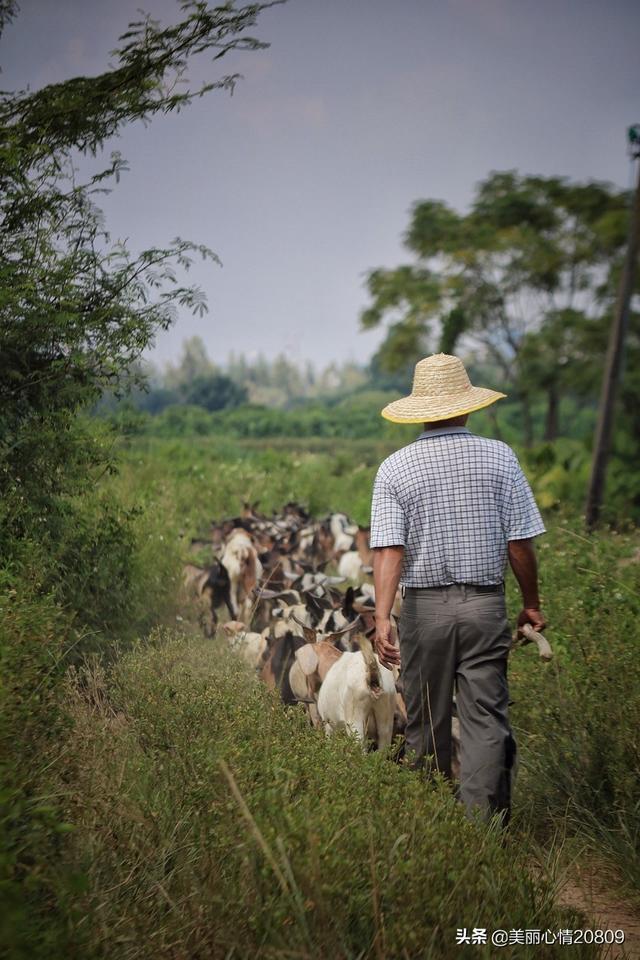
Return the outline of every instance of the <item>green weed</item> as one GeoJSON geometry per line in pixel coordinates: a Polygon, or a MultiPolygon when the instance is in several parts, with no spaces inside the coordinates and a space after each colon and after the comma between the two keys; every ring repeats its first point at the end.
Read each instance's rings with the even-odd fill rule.
{"type": "MultiPolygon", "coordinates": [[[[363,754],[358,743],[346,737],[327,738],[309,727],[302,710],[284,710],[277,697],[258,683],[215,642],[164,633],[119,660],[110,676],[76,677],[69,690],[75,745],[68,816],[77,825],[72,838],[77,870],[88,878],[81,902],[87,948],[108,958],[217,957],[401,958],[491,956],[492,947],[460,947],[454,942],[458,927],[516,928],[578,925],[579,917],[554,908],[552,887],[544,876],[534,878],[526,868],[524,848],[514,839],[502,845],[499,831],[469,823],[444,782],[430,783],[382,755],[363,754]],[[85,689],[104,684],[104,696],[86,701],[85,689]]],[[[527,956],[521,948],[506,949],[505,956],[527,956]]]]}

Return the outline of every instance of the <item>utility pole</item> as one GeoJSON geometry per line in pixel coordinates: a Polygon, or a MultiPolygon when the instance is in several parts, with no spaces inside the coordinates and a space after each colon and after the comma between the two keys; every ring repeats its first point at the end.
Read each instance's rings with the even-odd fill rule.
{"type": "MultiPolygon", "coordinates": [[[[591,475],[586,505],[586,523],[588,531],[592,531],[598,522],[605,484],[607,463],[609,458],[614,407],[618,388],[625,336],[628,324],[640,243],[640,164],[638,164],[637,178],[630,217],[627,249],[618,291],[606,358],[594,444],[591,475]]],[[[629,128],[628,135],[631,158],[634,163],[640,158],[640,124],[629,128]]]]}

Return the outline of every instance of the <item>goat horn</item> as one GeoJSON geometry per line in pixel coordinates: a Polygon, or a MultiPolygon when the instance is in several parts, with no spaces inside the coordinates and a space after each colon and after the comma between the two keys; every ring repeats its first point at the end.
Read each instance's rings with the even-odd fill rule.
{"type": "Polygon", "coordinates": [[[295,622],[306,630],[312,629],[314,628],[311,628],[305,623],[298,619],[296,615],[292,613],[291,617],[295,622]]]}
{"type": "Polygon", "coordinates": [[[317,642],[317,631],[313,628],[308,626],[300,620],[299,620],[295,614],[291,614],[292,618],[303,630],[304,639],[309,643],[313,643],[317,642]]]}
{"type": "Polygon", "coordinates": [[[531,624],[526,623],[521,628],[525,643],[534,642],[538,648],[538,652],[541,659],[545,661],[551,661],[553,654],[550,645],[544,635],[534,629],[531,624]]]}
{"type": "Polygon", "coordinates": [[[336,632],[332,632],[331,637],[337,637],[342,635],[353,630],[359,623],[361,619],[360,614],[356,619],[345,628],[341,630],[336,632]]]}

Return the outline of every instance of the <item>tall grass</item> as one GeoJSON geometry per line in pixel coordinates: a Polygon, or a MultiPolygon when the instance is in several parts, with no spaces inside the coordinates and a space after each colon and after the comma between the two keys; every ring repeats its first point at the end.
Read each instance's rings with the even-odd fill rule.
{"type": "MultiPolygon", "coordinates": [[[[589,842],[592,849],[612,861],[638,897],[640,893],[640,754],[637,734],[640,727],[640,598],[637,561],[628,562],[638,547],[637,532],[600,534],[588,538],[574,521],[553,521],[539,548],[543,604],[549,620],[547,634],[555,648],[555,660],[545,667],[523,649],[511,657],[510,686],[513,699],[512,716],[522,747],[522,764],[517,805],[522,818],[533,824],[540,835],[550,836],[559,822],[568,833],[589,842]]],[[[512,593],[512,611],[516,609],[515,589],[512,593]]]]}
{"type": "MultiPolygon", "coordinates": [[[[302,711],[287,709],[214,642],[162,632],[121,659],[108,677],[96,670],[78,673],[70,682],[74,750],[65,777],[74,864],[87,881],[76,908],[87,919],[80,929],[86,951],[112,959],[213,957],[416,958],[492,955],[492,946],[467,948],[456,945],[456,930],[463,927],[556,929],[580,925],[580,915],[555,908],[549,878],[529,874],[524,847],[514,839],[503,845],[499,830],[468,823],[445,783],[430,783],[379,754],[364,755],[357,743],[346,737],[327,738],[309,727],[302,711]]],[[[504,956],[527,956],[521,947],[511,947],[504,956]]],[[[548,947],[545,956],[560,956],[561,948],[548,947]]],[[[593,949],[576,950],[576,956],[595,956],[593,949]]]]}
{"type": "Polygon", "coordinates": [[[70,909],[77,878],[65,859],[65,840],[68,829],[57,788],[52,787],[52,776],[65,761],[64,733],[71,723],[62,694],[62,683],[66,670],[92,653],[107,661],[160,618],[167,618],[174,607],[179,565],[179,545],[175,535],[164,539],[162,516],[133,504],[125,505],[106,487],[93,496],[62,499],[55,514],[45,514],[42,535],[16,541],[0,563],[0,954],[31,960],[68,955],[70,944],[70,909]]]}
{"type": "MultiPolygon", "coordinates": [[[[237,514],[246,499],[268,512],[295,498],[317,515],[340,509],[366,524],[373,476],[389,446],[336,441],[330,449],[279,449],[214,437],[130,442],[123,450],[119,474],[105,478],[96,495],[69,502],[54,539],[25,542],[0,575],[0,653],[2,668],[3,849],[0,857],[1,947],[12,957],[196,957],[293,956],[380,957],[465,956],[451,941],[453,926],[572,924],[553,910],[549,876],[565,834],[618,866],[632,890],[638,891],[640,663],[637,531],[583,536],[579,520],[552,513],[539,547],[543,599],[556,659],[545,667],[528,648],[514,653],[510,663],[512,710],[521,759],[511,836],[504,849],[493,835],[466,823],[445,787],[429,784],[378,756],[365,757],[345,738],[328,744],[256,685],[210,643],[165,632],[139,643],[154,623],[175,623],[177,587],[190,536],[205,533],[211,520],[237,514]],[[537,880],[527,874],[533,837],[545,867],[537,880]]],[[[513,615],[519,600],[512,582],[508,600],[513,615]]]]}
{"type": "MultiPolygon", "coordinates": [[[[523,822],[533,823],[539,836],[552,835],[561,817],[563,828],[589,839],[614,862],[620,862],[627,881],[640,891],[639,845],[640,815],[637,787],[640,777],[637,731],[640,725],[640,599],[637,556],[640,538],[634,528],[585,536],[579,516],[548,513],[549,533],[538,541],[542,598],[556,659],[545,668],[527,648],[513,654],[511,662],[512,719],[520,740],[521,769],[518,808],[523,822]]],[[[184,534],[183,547],[191,534],[205,532],[210,519],[236,514],[245,500],[258,501],[265,511],[277,509],[290,498],[302,501],[317,515],[342,509],[362,523],[368,523],[371,487],[377,465],[390,451],[389,445],[368,446],[336,441],[333,451],[277,450],[225,440],[147,441],[129,448],[118,483],[120,498],[145,495],[149,504],[166,518],[167,527],[184,534]]],[[[519,591],[509,577],[508,602],[513,619],[518,611],[519,591]]]]}
{"type": "Polygon", "coordinates": [[[244,444],[224,438],[177,438],[173,440],[139,440],[125,448],[119,476],[114,484],[120,498],[127,503],[143,505],[149,509],[159,508],[168,531],[206,532],[211,519],[237,515],[245,501],[259,501],[260,509],[266,512],[279,509],[290,500],[302,502],[316,517],[337,510],[347,511],[357,522],[368,523],[373,480],[378,463],[394,448],[384,444],[375,445],[335,441],[329,450],[285,450],[254,443],[244,444]]]}

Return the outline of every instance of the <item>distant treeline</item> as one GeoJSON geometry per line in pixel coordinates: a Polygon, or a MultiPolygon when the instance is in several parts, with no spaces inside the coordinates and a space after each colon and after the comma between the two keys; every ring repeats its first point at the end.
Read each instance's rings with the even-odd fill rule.
{"type": "MultiPolygon", "coordinates": [[[[194,336],[184,342],[180,360],[162,370],[149,364],[139,370],[144,386],[139,383],[118,399],[112,394],[105,394],[95,409],[131,432],[158,436],[223,434],[238,438],[303,437],[356,437],[363,438],[413,436],[416,430],[410,426],[405,430],[380,418],[382,406],[411,389],[412,370],[406,369],[392,373],[380,370],[375,359],[361,366],[351,361],[318,369],[308,362],[300,366],[282,354],[271,360],[261,355],[254,359],[232,353],[225,364],[215,364],[209,357],[202,339],[194,336]]],[[[519,445],[524,441],[521,411],[516,396],[474,416],[473,423],[486,434],[519,445]]],[[[580,397],[567,393],[561,402],[558,418],[559,436],[589,441],[595,420],[595,402],[586,405],[580,397]]],[[[475,382],[502,387],[495,365],[472,352],[461,352],[475,382]]],[[[546,401],[542,394],[531,405],[531,427],[533,441],[545,440],[546,401]]]]}
{"type": "MultiPolygon", "coordinates": [[[[220,435],[239,439],[287,437],[296,438],[330,437],[397,440],[399,444],[410,441],[420,429],[419,425],[400,425],[386,421],[380,415],[383,406],[399,395],[397,391],[374,390],[370,384],[341,396],[336,395],[299,402],[287,409],[272,408],[246,402],[221,409],[209,410],[198,404],[174,403],[155,413],[136,404],[124,403],[107,414],[125,433],[159,437],[220,435]]],[[[502,402],[497,410],[481,410],[474,414],[470,423],[471,430],[520,446],[522,437],[519,408],[515,402],[507,400],[502,402]]],[[[587,446],[592,433],[596,409],[581,407],[567,399],[563,408],[563,437],[579,441],[587,446]]],[[[533,409],[534,425],[542,436],[544,406],[541,400],[533,409]]]]}
{"type": "MultiPolygon", "coordinates": [[[[274,409],[248,404],[229,409],[211,412],[194,405],[172,405],[155,415],[124,406],[109,418],[132,449],[143,449],[147,440],[154,446],[176,439],[210,440],[214,449],[241,457],[247,448],[308,451],[319,449],[355,463],[362,461],[365,451],[374,452],[379,462],[388,452],[414,440],[421,429],[420,425],[400,425],[386,421],[380,415],[380,409],[398,393],[367,390],[361,390],[342,398],[320,401],[310,401],[288,410],[274,409]]],[[[480,410],[472,415],[468,426],[474,433],[503,440],[514,447],[534,488],[541,508],[582,511],[591,463],[591,440],[596,410],[566,399],[562,411],[563,435],[552,441],[541,439],[528,448],[522,444],[521,408],[514,398],[496,404],[496,410],[480,410]]],[[[640,476],[629,468],[624,450],[611,459],[608,480],[608,517],[619,516],[636,523],[640,520],[640,476]]],[[[542,439],[545,418],[545,401],[541,398],[532,408],[533,427],[542,439]]]]}
{"type": "MultiPolygon", "coordinates": [[[[223,365],[211,361],[201,337],[194,336],[184,342],[180,360],[162,370],[151,364],[145,364],[138,371],[146,382],[145,388],[136,383],[126,398],[128,405],[139,411],[157,415],[170,406],[191,405],[211,412],[232,409],[246,403],[256,406],[282,410],[289,409],[303,402],[338,397],[366,387],[371,377],[367,368],[350,361],[329,364],[320,370],[309,362],[300,365],[281,354],[270,360],[262,355],[252,358],[232,353],[223,365]]],[[[105,395],[98,406],[100,412],[116,410],[117,402],[113,395],[105,395]]],[[[400,377],[384,377],[382,386],[394,385],[400,377]]]]}

